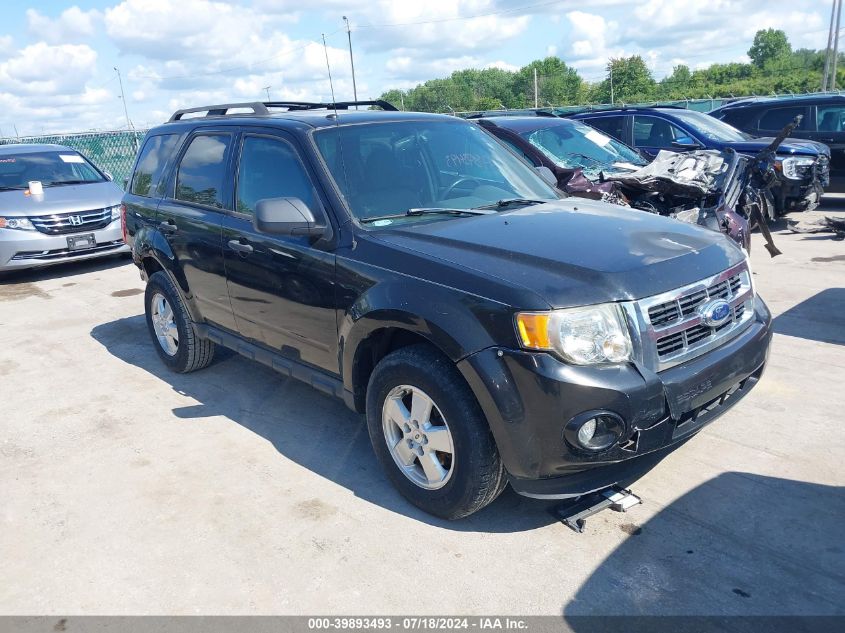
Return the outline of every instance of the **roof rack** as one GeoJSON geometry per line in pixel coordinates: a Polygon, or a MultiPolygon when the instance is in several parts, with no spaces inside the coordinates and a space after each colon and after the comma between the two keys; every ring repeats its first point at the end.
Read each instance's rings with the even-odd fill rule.
{"type": "Polygon", "coordinates": [[[469,113],[456,113],[461,117],[467,119],[476,119],[494,117],[508,117],[527,116],[548,117],[557,118],[559,116],[548,110],[521,109],[523,110],[497,110],[477,111],[469,113]]]}
{"type": "Polygon", "coordinates": [[[347,110],[352,106],[376,106],[386,111],[399,111],[396,107],[384,100],[366,100],[362,101],[348,101],[328,103],[288,101],[281,102],[249,102],[222,104],[203,106],[178,110],[170,118],[168,122],[182,121],[186,114],[200,113],[205,112],[204,117],[219,117],[240,115],[265,116],[271,114],[270,109],[284,108],[288,111],[301,111],[321,109],[334,110],[347,110]],[[237,112],[230,114],[231,110],[251,110],[251,112],[237,112]]]}

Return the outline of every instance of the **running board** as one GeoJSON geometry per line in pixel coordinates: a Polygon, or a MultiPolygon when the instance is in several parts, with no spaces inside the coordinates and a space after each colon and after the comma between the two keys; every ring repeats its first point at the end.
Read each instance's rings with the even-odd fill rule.
{"type": "Polygon", "coordinates": [[[609,509],[619,512],[625,512],[632,507],[641,503],[641,499],[629,490],[612,486],[606,489],[590,494],[575,501],[558,505],[551,509],[552,514],[568,527],[579,533],[583,533],[587,518],[605,509],[609,509]]]}

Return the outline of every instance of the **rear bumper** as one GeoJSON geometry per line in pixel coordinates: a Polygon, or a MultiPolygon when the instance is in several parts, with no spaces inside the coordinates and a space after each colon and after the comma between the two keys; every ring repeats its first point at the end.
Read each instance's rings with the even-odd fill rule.
{"type": "Polygon", "coordinates": [[[576,496],[639,477],[681,444],[733,406],[752,389],[763,373],[771,338],[770,315],[762,301],[758,299],[753,323],[733,340],[697,358],[657,374],[636,366],[579,367],[566,364],[549,355],[502,349],[485,350],[465,359],[458,365],[474,391],[489,422],[515,491],[529,496],[551,498],[576,496]],[[623,441],[600,454],[588,454],[570,446],[563,437],[563,429],[570,420],[587,411],[601,410],[615,413],[625,421],[623,441]]]}
{"type": "Polygon", "coordinates": [[[102,229],[91,231],[80,231],[79,234],[93,233],[96,241],[96,247],[84,250],[71,251],[68,247],[68,237],[75,234],[49,235],[36,231],[28,231],[5,229],[0,229],[0,271],[13,271],[45,266],[66,262],[85,260],[129,251],[129,247],[123,242],[119,218],[102,229]]]}

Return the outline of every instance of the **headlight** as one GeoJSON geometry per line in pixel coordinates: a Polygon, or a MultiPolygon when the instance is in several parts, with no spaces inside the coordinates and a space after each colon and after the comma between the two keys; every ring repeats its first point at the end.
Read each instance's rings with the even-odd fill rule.
{"type": "Polygon", "coordinates": [[[25,218],[17,217],[5,218],[7,217],[0,217],[0,228],[23,230],[35,230],[35,228],[32,224],[29,219],[25,218]]]}
{"type": "Polygon", "coordinates": [[[783,173],[786,178],[793,179],[801,179],[804,177],[803,170],[808,167],[810,167],[815,163],[815,159],[811,157],[806,157],[794,156],[792,157],[786,157],[781,160],[783,173]]]}
{"type": "Polygon", "coordinates": [[[602,304],[578,308],[554,310],[546,312],[518,313],[516,317],[517,334],[522,347],[526,349],[557,352],[566,361],[580,365],[607,363],[619,363],[631,360],[632,344],[624,316],[617,304],[602,304]]]}
{"type": "Polygon", "coordinates": [[[111,215],[111,221],[114,221],[120,219],[121,213],[120,205],[116,205],[109,208],[111,215]]]}

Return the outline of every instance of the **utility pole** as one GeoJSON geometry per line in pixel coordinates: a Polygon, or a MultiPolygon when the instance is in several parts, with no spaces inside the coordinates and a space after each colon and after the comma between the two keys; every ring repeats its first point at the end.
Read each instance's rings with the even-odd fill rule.
{"type": "Polygon", "coordinates": [[[138,144],[138,140],[133,127],[130,119],[128,115],[127,103],[126,102],[124,90],[122,82],[122,78],[119,70],[117,66],[113,67],[116,72],[118,77],[121,94],[121,100],[122,98],[124,112],[128,128],[132,133],[134,143],[136,151],[139,149],[138,144]]]}
{"type": "Polygon", "coordinates": [[[347,17],[343,15],[343,19],[346,25],[348,39],[351,69],[352,73],[353,91],[354,100],[357,101],[357,91],[355,73],[353,53],[352,48],[351,35],[351,31],[349,21],[347,17]]]}
{"type": "Polygon", "coordinates": [[[261,89],[265,90],[267,98],[267,101],[270,102],[270,96],[269,89],[273,86],[267,86],[261,89]]]}
{"type": "Polygon", "coordinates": [[[827,43],[825,60],[821,90],[826,91],[828,87],[829,72],[831,63],[831,58],[830,60],[834,26],[834,21],[837,3],[838,0],[833,0],[832,3],[828,38],[827,43]]]}
{"type": "Polygon", "coordinates": [[[610,91],[611,105],[613,105],[614,101],[614,93],[613,78],[613,74],[612,59],[609,66],[610,91]]]}
{"type": "Polygon", "coordinates": [[[830,90],[836,90],[836,64],[839,60],[839,20],[842,16],[842,0],[839,0],[836,10],[836,31],[833,36],[833,69],[830,74],[830,90]]]}
{"type": "Polygon", "coordinates": [[[537,109],[538,107],[538,84],[537,71],[536,66],[533,70],[534,80],[534,108],[537,109]]]}

